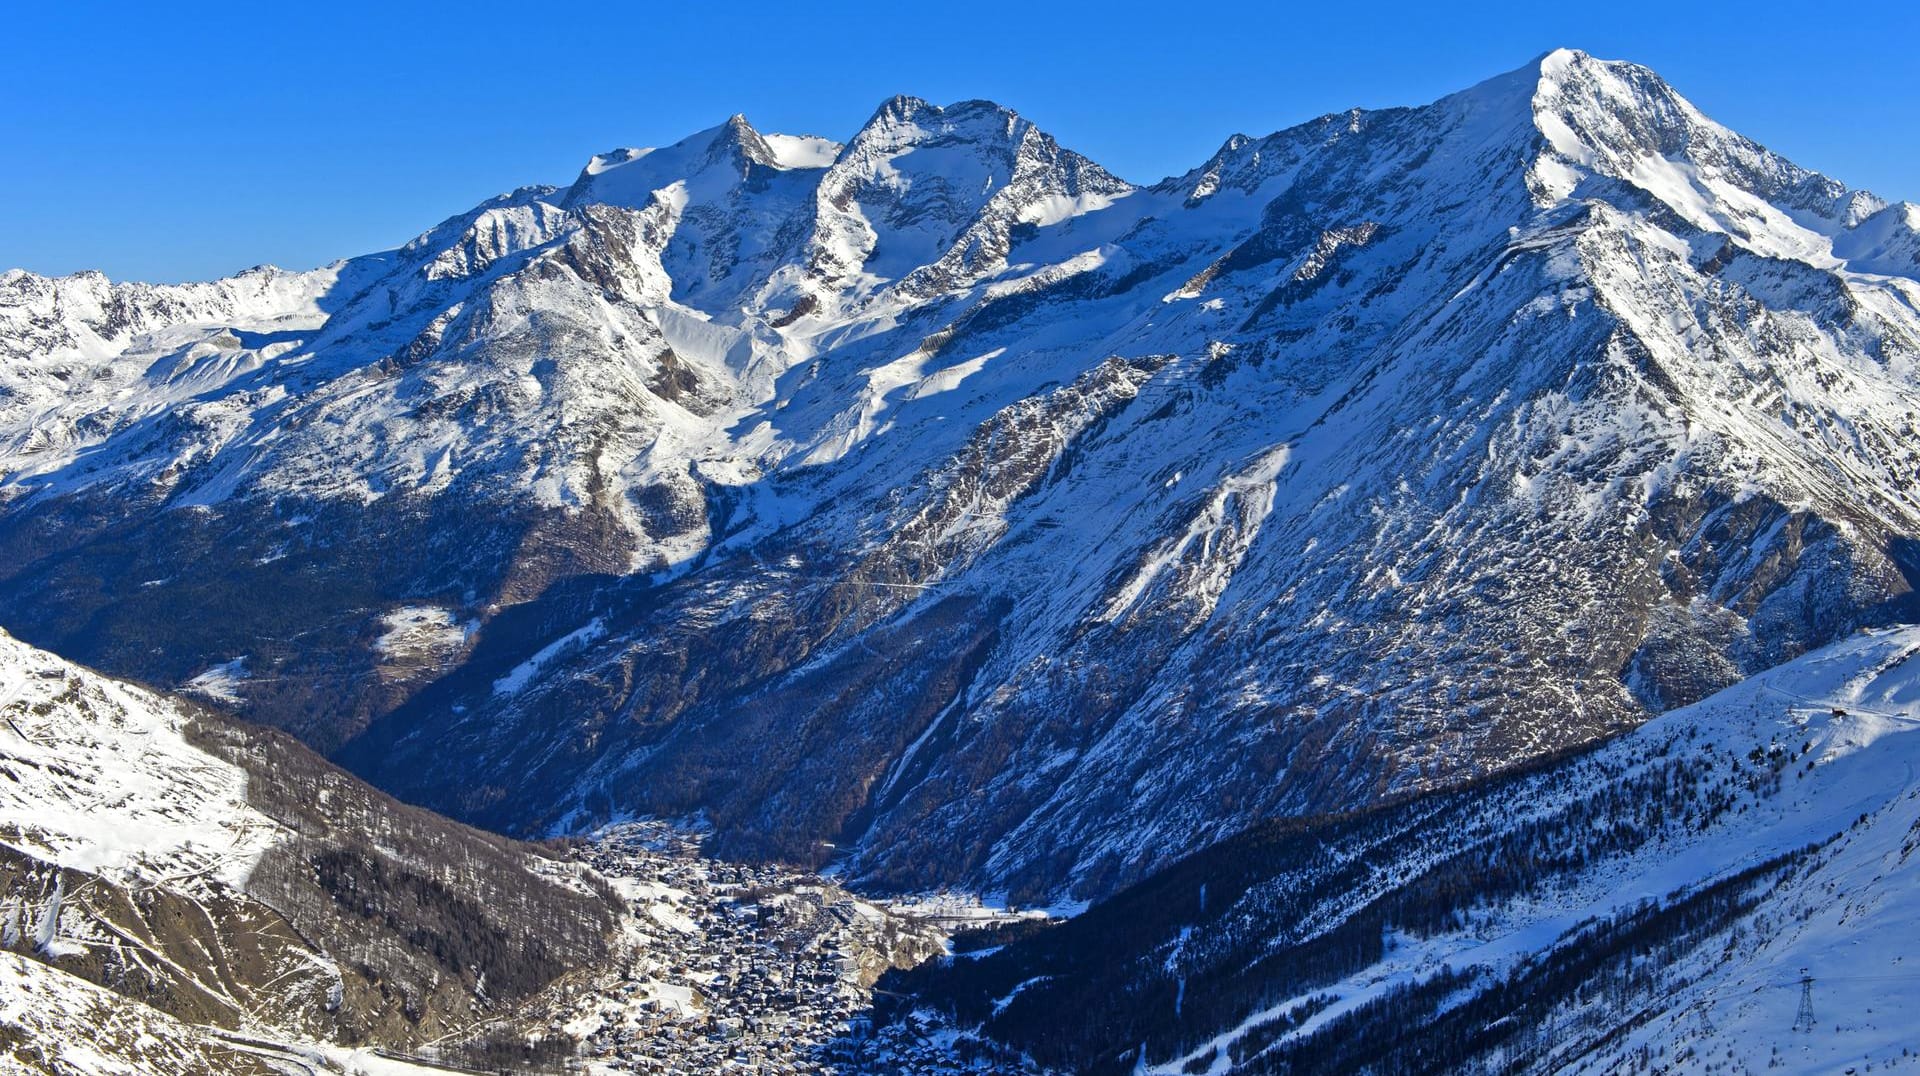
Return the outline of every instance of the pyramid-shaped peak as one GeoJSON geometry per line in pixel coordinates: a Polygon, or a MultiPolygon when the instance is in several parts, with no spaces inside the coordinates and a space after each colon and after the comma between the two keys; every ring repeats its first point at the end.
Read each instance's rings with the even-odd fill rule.
{"type": "Polygon", "coordinates": [[[1599,59],[1584,51],[1572,48],[1557,48],[1537,56],[1517,68],[1492,77],[1466,89],[1442,98],[1439,104],[1451,102],[1484,106],[1527,108],[1536,97],[1569,94],[1608,98],[1613,105],[1629,105],[1659,98],[1677,97],[1669,85],[1649,68],[1625,61],[1599,59]]]}
{"type": "Polygon", "coordinates": [[[623,148],[591,157],[566,197],[565,203],[598,202],[636,206],[645,204],[653,192],[678,181],[693,181],[696,176],[709,175],[726,185],[737,181],[754,168],[783,168],[777,153],[742,115],[737,114],[718,124],[661,148],[623,148]]]}
{"type": "Polygon", "coordinates": [[[903,118],[910,117],[924,110],[938,110],[929,101],[913,95],[903,94],[895,94],[884,101],[877,107],[868,123],[885,118],[903,118]]]}
{"type": "MultiPolygon", "coordinates": [[[[1740,212],[1722,207],[1715,185],[1734,187],[1797,216],[1802,226],[1817,220],[1820,231],[1849,227],[1886,205],[1882,200],[1797,165],[1706,116],[1655,71],[1633,62],[1600,59],[1578,50],[1557,49],[1539,59],[1528,102],[1532,123],[1551,157],[1574,171],[1554,170],[1548,193],[1564,197],[1579,173],[1603,174],[1649,191],[1695,225],[1707,230],[1746,233],[1740,212]]],[[[1797,249],[1793,240],[1761,246],[1775,254],[1797,249]]]]}
{"type": "Polygon", "coordinates": [[[764,139],[742,114],[736,113],[718,125],[701,130],[665,147],[635,147],[621,148],[593,156],[583,169],[582,178],[601,175],[645,161],[682,167],[704,160],[715,160],[733,152],[760,163],[772,163],[773,156],[764,139]]]}
{"type": "Polygon", "coordinates": [[[1530,102],[1536,126],[1558,152],[1581,163],[1620,162],[1626,158],[1651,154],[1670,158],[1699,149],[1720,156],[1731,143],[1751,144],[1706,117],[1653,70],[1631,62],[1599,59],[1578,50],[1558,49],[1539,59],[1530,102]]]}
{"type": "Polygon", "coordinates": [[[1670,106],[1674,101],[1691,109],[1664,79],[1650,68],[1629,61],[1600,59],[1580,50],[1562,48],[1545,54],[1536,63],[1538,85],[1542,93],[1556,91],[1565,94],[1580,94],[1605,99],[1615,106],[1670,106]]]}
{"type": "Polygon", "coordinates": [[[1558,48],[1542,54],[1519,67],[1438,100],[1430,109],[1481,128],[1490,139],[1518,136],[1532,141],[1543,138],[1562,158],[1582,166],[1601,165],[1608,168],[1649,154],[1672,158],[1700,146],[1709,152],[1740,138],[1708,119],[1653,70],[1633,62],[1601,59],[1574,48],[1558,48]]]}
{"type": "Polygon", "coordinates": [[[746,157],[759,163],[771,165],[776,163],[774,154],[761,134],[747,120],[744,114],[735,113],[720,128],[713,144],[716,149],[736,149],[746,157]]]}

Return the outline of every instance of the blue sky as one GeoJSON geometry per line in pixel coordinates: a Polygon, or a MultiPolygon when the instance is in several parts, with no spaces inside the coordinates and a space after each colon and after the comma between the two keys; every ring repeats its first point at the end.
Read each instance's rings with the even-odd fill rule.
{"type": "Polygon", "coordinates": [[[298,268],[392,246],[489,195],[524,183],[569,181],[590,154],[617,146],[663,144],[742,111],[761,129],[847,137],[884,97],[903,92],[942,102],[978,96],[1001,101],[1129,180],[1150,180],[1197,165],[1231,132],[1265,133],[1339,108],[1423,103],[1564,45],[1652,66],[1712,116],[1806,165],[1891,197],[1920,200],[1920,76],[1910,50],[1920,31],[1920,4],[1872,5],[1834,19],[1814,5],[1605,2],[1476,5],[1471,15],[1430,3],[894,4],[467,4],[437,9],[411,4],[90,4],[14,5],[0,36],[0,262],[53,274],[97,267],[120,279],[207,279],[265,261],[298,268]]]}

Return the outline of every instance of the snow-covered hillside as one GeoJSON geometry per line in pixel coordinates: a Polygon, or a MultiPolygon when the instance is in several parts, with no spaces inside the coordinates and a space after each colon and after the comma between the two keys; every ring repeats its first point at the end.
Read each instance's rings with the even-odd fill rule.
{"type": "Polygon", "coordinates": [[[571,850],[539,849],[468,830],[381,796],[279,735],[229,723],[188,703],[103,677],[0,633],[0,1071],[73,1076],[203,1076],[207,1074],[405,1076],[454,1071],[546,1071],[578,1060],[604,1076],[764,1064],[788,1072],[833,1071],[830,1057],[882,973],[941,952],[944,935],[926,919],[858,899],[828,879],[791,869],[719,863],[699,855],[697,841],[659,824],[621,826],[571,850]]]}
{"type": "Polygon", "coordinates": [[[273,842],[279,825],[246,802],[246,772],[189,744],[183,731],[191,718],[184,708],[122,684],[86,674],[67,663],[0,633],[0,710],[8,718],[0,733],[7,782],[0,784],[0,816],[17,826],[8,843],[47,863],[104,876],[126,884],[167,879],[174,885],[204,876],[236,889],[242,887],[259,857],[273,842]]]}
{"type": "Polygon", "coordinates": [[[355,1071],[356,1047],[408,1048],[431,1038],[457,1039],[495,1010],[538,995],[557,977],[606,955],[620,914],[584,872],[496,838],[483,837],[388,800],[281,737],[229,724],[186,703],[93,673],[0,633],[0,961],[0,1070],[65,1073],[284,1072],[261,1059],[289,1052],[313,1054],[311,1070],[355,1071]]]}
{"type": "Polygon", "coordinates": [[[578,830],[631,814],[709,819],[722,852],[841,865],[849,877],[909,889],[956,881],[1017,896],[1099,896],[1257,818],[1347,808],[1477,777],[1614,733],[1866,625],[1905,616],[1920,569],[1920,294],[1915,212],[1797,167],[1708,119],[1646,69],[1563,50],[1428,106],[1334,114],[1264,137],[1234,136],[1194,171],[1144,188],[1122,182],[999,105],[891,99],[845,141],[758,133],[740,116],[668,147],[599,154],[567,188],[523,188],[442,223],[403,248],[319,270],[168,288],[10,274],[0,285],[0,617],[23,638],[114,671],[180,686],[292,731],[403,797],[512,833],[578,830]]]}
{"type": "Polygon", "coordinates": [[[1920,785],[1920,627],[1861,633],[1662,717],[1596,751],[1481,787],[1413,799],[1366,816],[1244,836],[1186,861],[1051,934],[908,979],[935,1009],[950,1000],[985,1016],[985,1030],[1074,1069],[1175,1073],[1388,1071],[1619,1072],[1660,1071],[1829,1072],[1919,1063],[1920,1034],[1905,1003],[1920,980],[1920,785]],[[1797,1027],[1803,976],[1812,977],[1813,1025],[1797,1027]]]}

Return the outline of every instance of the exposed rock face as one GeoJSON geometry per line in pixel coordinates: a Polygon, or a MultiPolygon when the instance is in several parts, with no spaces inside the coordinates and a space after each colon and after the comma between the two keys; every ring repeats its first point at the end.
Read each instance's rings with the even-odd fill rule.
{"type": "Polygon", "coordinates": [[[26,639],[167,686],[205,676],[246,715],[287,727],[396,793],[493,827],[531,833],[630,812],[708,817],[722,851],[820,862],[836,844],[853,876],[904,887],[951,881],[1023,893],[1106,893],[1180,851],[1266,816],[1337,808],[1462,779],[1605,735],[1898,610],[1920,569],[1918,214],[1797,167],[1706,119],[1647,70],[1564,51],[1423,108],[1337,114],[1257,140],[1236,135],[1203,167],[1148,188],[1128,186],[998,106],[891,100],[848,143],[757,133],[739,117],[668,148],[597,156],[572,187],[506,194],[394,251],[319,270],[168,288],[10,274],[0,284],[0,616],[26,639]]]}

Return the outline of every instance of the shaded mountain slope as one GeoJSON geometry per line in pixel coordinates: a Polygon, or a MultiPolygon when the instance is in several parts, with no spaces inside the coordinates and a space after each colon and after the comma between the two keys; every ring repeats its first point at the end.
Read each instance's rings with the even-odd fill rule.
{"type": "Polygon", "coordinates": [[[1723,1065],[1733,1071],[1899,1064],[1913,1044],[1900,1000],[1912,986],[1920,927],[1912,908],[1920,804],[1911,787],[1920,726],[1920,631],[1909,627],[1855,636],[1671,713],[1595,750],[1460,789],[1417,796],[1351,815],[1265,824],[1184,859],[1063,924],[991,951],[963,955],[901,975],[886,986],[917,995],[917,1023],[951,1011],[959,1025],[1063,1070],[1083,1072],[1610,1072],[1723,1065]],[[1795,1028],[1802,973],[1814,977],[1816,1026],[1795,1028]]]}

